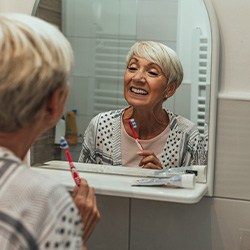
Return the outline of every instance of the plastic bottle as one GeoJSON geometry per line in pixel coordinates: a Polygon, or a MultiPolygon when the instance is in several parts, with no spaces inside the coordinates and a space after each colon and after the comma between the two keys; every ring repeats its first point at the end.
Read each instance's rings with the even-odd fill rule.
{"type": "Polygon", "coordinates": [[[77,110],[71,110],[73,111],[68,111],[66,115],[66,130],[65,137],[68,143],[69,144],[73,145],[77,144],[78,140],[78,136],[76,120],[76,114],[77,110]]]}
{"type": "Polygon", "coordinates": [[[65,134],[66,127],[65,123],[65,119],[66,118],[62,117],[57,124],[55,128],[55,135],[54,144],[60,144],[60,140],[63,135],[64,138],[65,134]]]}

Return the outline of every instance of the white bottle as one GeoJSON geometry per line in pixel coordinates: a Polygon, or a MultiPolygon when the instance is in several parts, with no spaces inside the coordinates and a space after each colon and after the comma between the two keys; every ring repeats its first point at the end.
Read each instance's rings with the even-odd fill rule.
{"type": "Polygon", "coordinates": [[[65,121],[62,117],[57,124],[55,128],[55,135],[54,144],[60,144],[60,140],[62,136],[65,137],[65,133],[66,129],[65,121]]]}

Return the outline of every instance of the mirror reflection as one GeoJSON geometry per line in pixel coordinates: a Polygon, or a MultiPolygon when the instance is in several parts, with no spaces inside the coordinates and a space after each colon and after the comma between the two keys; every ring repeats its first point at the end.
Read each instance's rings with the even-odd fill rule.
{"type": "MultiPolygon", "coordinates": [[[[70,80],[71,84],[71,91],[65,112],[65,119],[68,111],[74,111],[77,127],[77,144],[69,146],[74,161],[78,161],[83,134],[93,116],[101,112],[127,107],[123,94],[123,78],[126,67],[126,56],[131,46],[138,40],[152,40],[161,42],[176,51],[182,63],[184,71],[184,77],[181,85],[173,96],[164,103],[164,107],[173,112],[187,118],[196,123],[201,134],[204,135],[208,121],[209,100],[211,39],[209,21],[203,1],[199,0],[186,1],[182,0],[157,1],[133,0],[104,0],[94,1],[78,0],[46,1],[42,0],[39,4],[36,15],[57,25],[67,37],[71,43],[75,53],[75,66],[70,80]]],[[[41,137],[32,148],[31,155],[31,165],[54,159],[65,159],[56,140],[56,127],[41,137]]]]}

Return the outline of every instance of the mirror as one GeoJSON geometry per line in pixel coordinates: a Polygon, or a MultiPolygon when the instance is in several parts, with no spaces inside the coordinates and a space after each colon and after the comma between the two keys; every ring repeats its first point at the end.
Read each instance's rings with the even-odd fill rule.
{"type": "MultiPolygon", "coordinates": [[[[67,104],[66,111],[73,109],[77,110],[76,118],[79,138],[79,144],[70,147],[74,162],[78,160],[79,153],[81,146],[81,138],[91,118],[96,114],[103,111],[120,108],[127,105],[123,97],[123,76],[125,68],[125,58],[130,47],[136,40],[154,40],[162,42],[176,51],[182,62],[184,70],[184,78],[182,84],[174,96],[165,102],[166,108],[191,120],[197,124],[200,131],[203,135],[209,122],[211,51],[211,34],[210,23],[204,2],[200,0],[146,0],[97,0],[93,1],[81,0],[56,0],[50,1],[42,0],[35,6],[33,14],[57,25],[63,32],[72,44],[75,54],[75,66],[71,78],[71,92],[67,104]]],[[[31,166],[53,159],[60,159],[65,160],[59,146],[54,144],[55,128],[40,137],[32,148],[31,153],[31,166]]]]}

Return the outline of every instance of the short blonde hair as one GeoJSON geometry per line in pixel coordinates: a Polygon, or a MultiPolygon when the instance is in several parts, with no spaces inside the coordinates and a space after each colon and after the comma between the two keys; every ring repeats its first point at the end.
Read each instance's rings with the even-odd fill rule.
{"type": "Polygon", "coordinates": [[[7,132],[11,132],[23,127],[37,117],[35,116],[48,99],[53,91],[59,87],[66,86],[73,63],[73,52],[71,46],[67,40],[57,27],[38,18],[22,14],[16,14],[0,14],[0,73],[0,131],[7,132]]]}
{"type": "Polygon", "coordinates": [[[183,79],[183,70],[182,65],[179,58],[174,50],[173,50],[167,46],[161,43],[153,41],[138,41],[131,47],[129,53],[128,51],[127,60],[127,64],[128,64],[132,57],[135,56],[141,57],[153,62],[159,66],[168,80],[168,84],[170,84],[176,82],[178,87],[180,85],[183,79]]]}

